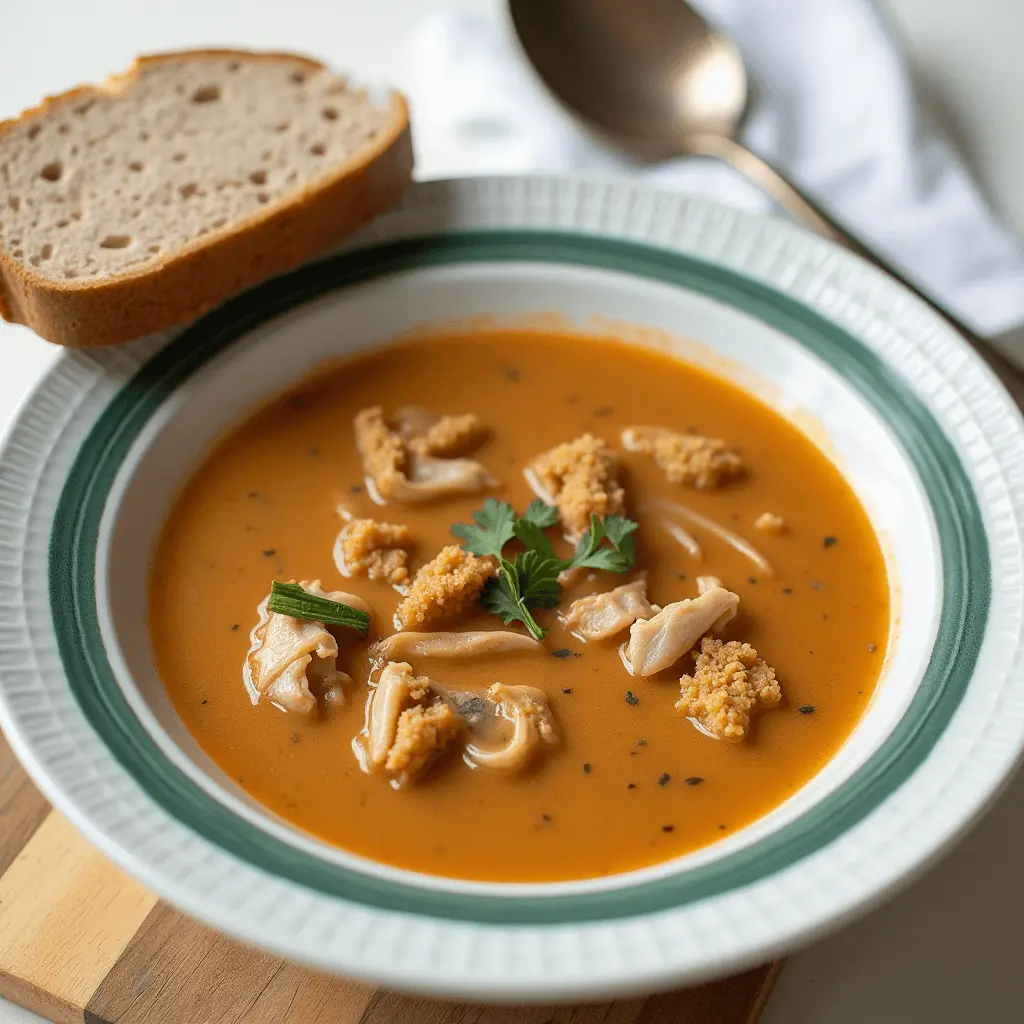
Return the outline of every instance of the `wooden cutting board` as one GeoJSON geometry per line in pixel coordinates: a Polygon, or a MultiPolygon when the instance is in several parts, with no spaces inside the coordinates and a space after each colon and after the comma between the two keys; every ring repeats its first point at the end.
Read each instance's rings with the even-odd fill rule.
{"type": "Polygon", "coordinates": [[[0,736],[0,995],[56,1021],[101,1024],[456,1024],[747,1024],[756,1020],[773,984],[778,965],[769,965],[717,983],[675,993],[584,1006],[544,1007],[467,1005],[424,1000],[314,972],[222,936],[164,904],[96,852],[37,792],[0,736]]]}

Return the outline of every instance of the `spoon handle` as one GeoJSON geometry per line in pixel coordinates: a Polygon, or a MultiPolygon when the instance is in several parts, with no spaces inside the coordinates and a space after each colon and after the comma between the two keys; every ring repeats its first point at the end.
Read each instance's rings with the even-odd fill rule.
{"type": "Polygon", "coordinates": [[[773,166],[731,138],[718,135],[699,134],[686,137],[687,150],[693,154],[714,157],[725,161],[760,187],[785,210],[811,230],[843,246],[871,263],[897,280],[942,317],[966,338],[977,345],[982,343],[982,339],[964,323],[923,292],[896,268],[837,223],[811,198],[773,166]]]}

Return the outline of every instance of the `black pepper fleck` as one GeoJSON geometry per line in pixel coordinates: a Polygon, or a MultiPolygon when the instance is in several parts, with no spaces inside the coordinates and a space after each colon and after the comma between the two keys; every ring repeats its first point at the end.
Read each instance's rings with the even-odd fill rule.
{"type": "Polygon", "coordinates": [[[783,587],[781,591],[782,594],[789,595],[793,594],[793,589],[789,587],[783,587]]]}
{"type": "Polygon", "coordinates": [[[748,577],[747,582],[750,584],[755,585],[758,583],[758,579],[754,577],[748,577]]]}
{"type": "Polygon", "coordinates": [[[240,628],[240,624],[237,623],[232,625],[231,630],[232,632],[236,631],[240,628]]]}
{"type": "Polygon", "coordinates": [[[293,732],[290,738],[290,742],[293,744],[298,744],[301,738],[299,732],[293,732]]]}
{"type": "Polygon", "coordinates": [[[686,785],[691,786],[696,786],[702,784],[704,780],[702,777],[688,777],[684,780],[686,785]]]}
{"type": "Polygon", "coordinates": [[[662,825],[662,831],[666,833],[670,833],[675,830],[673,825],[662,825]]]}
{"type": "Polygon", "coordinates": [[[509,366],[502,366],[501,371],[504,377],[511,382],[519,382],[521,379],[521,374],[516,368],[509,366]]]}
{"type": "Polygon", "coordinates": [[[321,453],[318,447],[314,446],[309,448],[308,454],[312,457],[319,457],[321,453]]]}
{"type": "Polygon", "coordinates": [[[277,550],[273,548],[263,550],[263,555],[266,557],[272,557],[277,554],[277,550]]]}
{"type": "Polygon", "coordinates": [[[590,774],[592,770],[592,765],[588,762],[583,764],[583,770],[585,774],[590,774]]]}
{"type": "Polygon", "coordinates": [[[829,548],[836,545],[838,542],[837,538],[833,536],[826,536],[823,541],[823,548],[829,548]]]}
{"type": "Polygon", "coordinates": [[[627,789],[636,789],[637,787],[635,783],[630,782],[627,786],[627,789]]]}
{"type": "Polygon", "coordinates": [[[541,817],[544,822],[551,822],[552,818],[549,814],[545,813],[541,813],[541,817]]]}
{"type": "Polygon", "coordinates": [[[355,494],[362,493],[364,489],[364,485],[360,484],[355,484],[350,486],[350,492],[355,494]]]}
{"type": "Polygon", "coordinates": [[[876,644],[872,643],[867,645],[867,651],[870,653],[875,653],[878,649],[876,644]]]}
{"type": "Polygon", "coordinates": [[[645,746],[647,743],[646,739],[640,738],[639,737],[636,741],[636,745],[639,746],[645,746]]]}
{"type": "Polygon", "coordinates": [[[677,578],[682,581],[687,579],[685,578],[687,578],[685,573],[681,572],[677,574],[677,578]]]}
{"type": "Polygon", "coordinates": [[[726,829],[726,825],[724,824],[719,824],[718,827],[719,830],[724,830],[726,829]]]}
{"type": "Polygon", "coordinates": [[[251,491],[247,493],[247,497],[251,499],[260,498],[260,492],[256,491],[251,491]]]}
{"type": "Polygon", "coordinates": [[[816,707],[811,705],[806,705],[798,708],[799,713],[806,715],[814,713],[816,711],[816,707]]]}
{"type": "Polygon", "coordinates": [[[201,705],[206,705],[207,703],[207,698],[204,698],[200,701],[201,705]]]}
{"type": "Polygon", "coordinates": [[[663,786],[667,785],[671,777],[668,772],[664,773],[658,778],[657,783],[659,786],[663,786]]]}
{"type": "Polygon", "coordinates": [[[573,689],[571,687],[561,688],[561,693],[568,695],[573,693],[573,689]]]}
{"type": "Polygon", "coordinates": [[[631,690],[627,690],[625,695],[625,699],[626,703],[632,706],[636,706],[640,703],[639,698],[635,696],[631,690]]]}
{"type": "Polygon", "coordinates": [[[551,651],[551,655],[556,658],[563,659],[567,659],[572,655],[572,651],[568,648],[559,648],[551,651]]]}

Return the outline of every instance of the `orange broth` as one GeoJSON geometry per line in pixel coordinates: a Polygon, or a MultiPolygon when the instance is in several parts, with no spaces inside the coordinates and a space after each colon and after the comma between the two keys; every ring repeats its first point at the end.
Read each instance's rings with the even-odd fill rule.
{"type": "MultiPolygon", "coordinates": [[[[333,367],[259,410],[214,445],[174,503],[153,558],[150,597],[151,634],[156,665],[178,713],[196,740],[237,784],[292,825],[357,854],[403,868],[464,879],[522,881],[580,879],[633,869],[678,856],[733,833],[789,798],[839,750],[871,698],[885,655],[889,618],[888,586],[882,552],[863,509],[835,466],[795,427],[738,386],[671,357],[630,345],[552,333],[495,330],[380,348],[333,367]],[[370,673],[365,641],[343,642],[337,665],[356,681],[344,705],[304,717],[251,701],[241,676],[258,607],[272,580],[323,579],[325,589],[357,592],[373,607],[371,638],[388,634],[398,595],[386,583],[342,578],[331,559],[342,505],[355,515],[408,524],[416,538],[412,570],[452,542],[451,524],[469,521],[484,495],[380,509],[368,497],[352,433],[353,416],[363,407],[380,404],[386,411],[414,403],[449,413],[477,412],[490,431],[475,455],[503,484],[495,493],[521,511],[533,496],[521,472],[532,456],[589,431],[620,450],[627,512],[637,518],[637,569],[648,571],[650,599],[661,605],[696,595],[696,576],[716,574],[742,601],[727,636],[749,642],[778,673],[784,701],[757,714],[749,740],[731,744],[708,737],[674,709],[680,673],[692,671],[692,656],[653,679],[630,678],[619,659],[620,638],[584,644],[561,628],[554,609],[535,613],[549,632],[540,652],[415,665],[446,686],[481,691],[495,681],[530,684],[547,691],[562,742],[526,774],[508,777],[450,760],[417,784],[396,791],[380,776],[363,774],[351,745],[363,725],[370,673]],[[751,470],[744,480],[703,492],[668,482],[649,455],[621,452],[619,432],[637,422],[720,437],[739,446],[751,470]],[[771,562],[775,575],[764,578],[744,557],[711,534],[695,530],[705,553],[699,565],[642,508],[653,498],[680,502],[748,538],[771,562]],[[789,529],[783,537],[758,533],[752,522],[765,511],[784,517],[789,529]]],[[[483,609],[437,628],[506,628],[483,609]]],[[[624,581],[606,573],[568,588],[565,601],[624,581]]]]}

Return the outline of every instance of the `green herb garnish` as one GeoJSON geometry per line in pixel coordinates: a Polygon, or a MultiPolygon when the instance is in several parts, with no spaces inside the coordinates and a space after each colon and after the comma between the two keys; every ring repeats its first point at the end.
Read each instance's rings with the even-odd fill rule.
{"type": "Polygon", "coordinates": [[[531,502],[523,516],[516,519],[513,528],[514,536],[523,543],[527,549],[539,551],[552,560],[557,558],[550,540],[544,533],[544,529],[554,526],[558,521],[558,510],[537,499],[531,502]]]}
{"type": "Polygon", "coordinates": [[[523,516],[518,517],[510,504],[488,497],[481,509],[473,514],[474,524],[454,524],[451,532],[464,541],[463,548],[474,554],[498,559],[498,576],[486,583],[482,597],[483,605],[507,624],[521,621],[536,640],[543,639],[545,632],[532,616],[530,609],[552,607],[560,601],[561,588],[557,577],[565,565],[555,554],[550,541],[542,531],[557,521],[557,511],[540,501],[531,502],[523,516]],[[514,538],[519,539],[526,549],[510,561],[503,556],[501,549],[514,538]]]}
{"type": "Polygon", "coordinates": [[[633,564],[635,555],[633,532],[639,527],[637,523],[623,516],[613,515],[600,519],[596,514],[592,514],[590,527],[582,536],[572,559],[567,563],[567,567],[582,567],[602,569],[618,573],[626,572],[633,564]],[[602,546],[606,539],[611,544],[611,548],[602,546]]]}
{"type": "Polygon", "coordinates": [[[491,612],[500,616],[506,624],[520,620],[535,639],[542,640],[546,632],[534,619],[529,609],[533,607],[549,608],[558,604],[561,596],[561,588],[557,578],[562,564],[560,560],[547,558],[541,552],[531,550],[517,554],[513,562],[500,557],[497,577],[487,581],[482,594],[483,605],[491,612]]]}
{"type": "Polygon", "coordinates": [[[297,583],[281,583],[273,580],[271,592],[267,607],[269,611],[290,616],[299,619],[319,621],[327,625],[335,625],[353,629],[365,636],[369,631],[370,617],[366,612],[342,603],[309,594],[297,583]]]}
{"type": "Polygon", "coordinates": [[[464,540],[463,548],[473,554],[480,556],[489,556],[501,559],[502,548],[513,538],[516,515],[511,505],[506,502],[500,502],[493,498],[487,498],[480,510],[472,514],[476,526],[468,524],[454,524],[451,529],[452,534],[464,540]]]}
{"type": "Polygon", "coordinates": [[[582,536],[572,559],[560,559],[544,531],[558,523],[558,510],[539,500],[532,501],[522,516],[517,516],[511,504],[489,497],[473,516],[474,524],[454,524],[450,531],[463,541],[464,549],[475,555],[498,559],[498,575],[485,585],[482,597],[483,605],[507,624],[521,621],[535,639],[542,640],[546,632],[533,617],[530,609],[555,607],[561,599],[560,573],[571,568],[584,567],[623,572],[632,566],[634,559],[633,533],[638,524],[622,516],[592,517],[590,529],[582,536]],[[520,541],[525,548],[510,561],[502,555],[505,545],[514,539],[520,541]]]}

